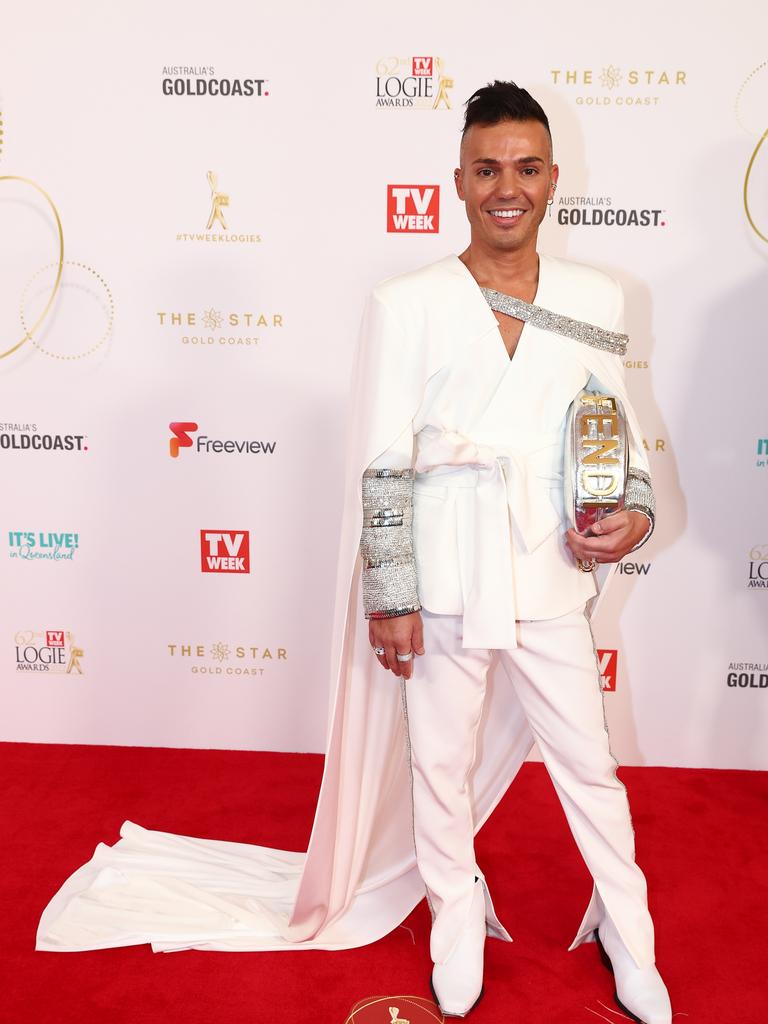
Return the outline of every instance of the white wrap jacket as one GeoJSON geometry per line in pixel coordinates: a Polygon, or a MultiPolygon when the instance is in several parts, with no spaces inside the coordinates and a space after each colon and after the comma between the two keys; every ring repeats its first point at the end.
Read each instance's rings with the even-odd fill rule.
{"type": "MultiPolygon", "coordinates": [[[[353,365],[341,531],[331,647],[328,733],[324,771],[307,853],[176,835],[123,822],[120,840],[111,848],[99,842],[92,858],[66,881],[45,909],[38,928],[37,949],[68,951],[150,942],[153,949],[277,950],[350,948],[372,942],[398,926],[425,895],[413,848],[411,796],[400,688],[396,676],[383,669],[371,651],[361,592],[361,477],[367,466],[415,456],[421,531],[415,538],[423,576],[420,582],[425,608],[462,612],[472,642],[507,644],[513,636],[514,617],[554,617],[594,593],[592,577],[577,571],[562,546],[561,449],[564,406],[591,379],[623,400],[632,435],[631,463],[648,470],[640,433],[626,393],[620,356],[525,324],[513,361],[508,360],[493,313],[466,266],[453,253],[429,265],[382,281],[369,295],[353,365]],[[502,610],[473,588],[477,566],[489,565],[485,542],[503,550],[490,586],[502,610]],[[482,485],[459,494],[458,477],[480,473],[482,485]],[[478,372],[462,386],[458,373],[473,366],[478,372]],[[443,542],[451,557],[435,557],[443,542]]],[[[497,685],[490,674],[477,745],[480,754],[469,779],[476,833],[501,799],[532,746],[533,738],[513,687],[497,685]]],[[[542,255],[536,304],[607,329],[622,331],[622,292],[613,278],[585,266],[542,255]]],[[[599,920],[594,890],[571,948],[588,939],[599,920]]],[[[512,938],[491,908],[487,917],[489,934],[508,941],[512,938]]]]}

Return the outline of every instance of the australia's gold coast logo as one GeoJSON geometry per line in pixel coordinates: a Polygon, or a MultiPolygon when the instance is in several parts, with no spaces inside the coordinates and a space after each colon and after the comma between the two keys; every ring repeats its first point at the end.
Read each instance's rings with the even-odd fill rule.
{"type": "Polygon", "coordinates": [[[453,88],[454,79],[446,74],[443,58],[434,56],[385,57],[378,61],[376,67],[376,106],[380,108],[434,109],[451,109],[449,90],[453,88]]]}
{"type": "Polygon", "coordinates": [[[0,174],[0,275],[3,285],[0,307],[0,359],[19,353],[21,358],[35,351],[61,361],[77,360],[102,350],[113,331],[114,303],[111,291],[105,280],[94,268],[80,261],[65,259],[62,219],[52,197],[40,184],[24,176],[0,174]]]}
{"type": "Polygon", "coordinates": [[[207,207],[207,220],[204,230],[195,230],[188,232],[177,232],[176,240],[180,242],[233,243],[256,243],[262,240],[260,235],[249,231],[232,230],[229,213],[230,201],[229,190],[225,191],[219,187],[219,176],[216,171],[208,170],[206,174],[209,196],[207,207]]]}
{"type": "Polygon", "coordinates": [[[174,66],[167,65],[162,67],[162,92],[164,96],[183,97],[234,97],[257,98],[269,96],[268,79],[236,76],[221,76],[213,65],[174,66]]]}
{"type": "Polygon", "coordinates": [[[665,98],[678,93],[687,85],[687,72],[683,69],[664,66],[637,68],[609,63],[599,67],[571,67],[550,69],[549,73],[552,84],[568,93],[578,105],[602,107],[655,107],[665,98]]]}
{"type": "Polygon", "coordinates": [[[768,155],[768,69],[768,59],[751,71],[738,90],[735,105],[736,118],[739,125],[751,138],[750,153],[744,173],[743,188],[743,205],[747,221],[752,230],[762,242],[768,243],[768,155]]]}

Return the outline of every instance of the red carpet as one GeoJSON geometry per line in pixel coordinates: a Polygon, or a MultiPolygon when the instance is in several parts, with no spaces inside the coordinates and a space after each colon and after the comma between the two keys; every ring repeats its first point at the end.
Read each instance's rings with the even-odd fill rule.
{"type": "MultiPolygon", "coordinates": [[[[353,950],[240,954],[194,951],[154,955],[148,946],[65,954],[34,952],[35,929],[43,906],[69,873],[89,859],[98,840],[113,844],[123,819],[170,832],[306,850],[322,768],[322,756],[216,751],[0,743],[3,761],[2,817],[6,839],[2,846],[3,911],[0,1022],[73,1024],[228,1024],[238,1021],[324,1024],[343,1024],[352,1005],[366,997],[402,993],[429,997],[428,908],[423,900],[403,925],[375,944],[353,950]]],[[[637,858],[646,875],[657,934],[657,962],[671,994],[675,1024],[763,1024],[766,1019],[766,940],[768,921],[768,777],[765,772],[621,768],[619,774],[628,789],[637,836],[637,858]]],[[[567,953],[592,887],[542,765],[527,764],[479,835],[475,846],[500,916],[516,940],[511,944],[492,939],[486,943],[486,993],[468,1019],[475,1024],[590,1024],[625,1021],[612,1000],[612,977],[601,964],[594,943],[567,953]]]]}

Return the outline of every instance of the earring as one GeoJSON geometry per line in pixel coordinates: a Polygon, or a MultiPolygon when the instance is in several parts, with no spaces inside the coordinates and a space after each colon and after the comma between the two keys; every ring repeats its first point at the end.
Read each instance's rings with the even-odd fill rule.
{"type": "Polygon", "coordinates": [[[553,204],[554,200],[553,198],[550,198],[547,203],[548,209],[548,216],[552,217],[551,216],[551,208],[553,204]]]}

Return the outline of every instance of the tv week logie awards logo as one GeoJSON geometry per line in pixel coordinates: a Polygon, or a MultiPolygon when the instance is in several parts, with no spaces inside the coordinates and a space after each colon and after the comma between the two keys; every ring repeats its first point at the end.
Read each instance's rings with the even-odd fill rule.
{"type": "Polygon", "coordinates": [[[84,649],[76,644],[72,632],[68,630],[54,629],[42,631],[24,630],[18,631],[15,636],[16,670],[65,674],[84,674],[80,660],[84,655],[84,649]]]}

